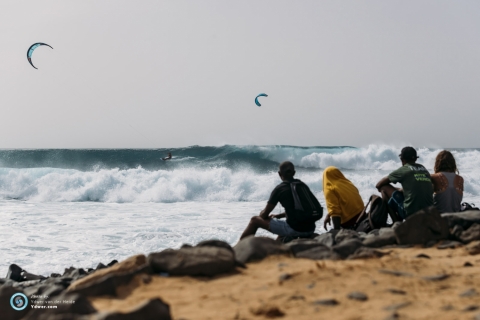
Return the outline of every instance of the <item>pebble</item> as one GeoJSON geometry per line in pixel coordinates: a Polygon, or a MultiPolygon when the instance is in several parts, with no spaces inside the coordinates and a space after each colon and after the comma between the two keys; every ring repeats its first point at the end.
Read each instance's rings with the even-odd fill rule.
{"type": "Polygon", "coordinates": [[[339,302],[337,300],[333,299],[322,299],[318,300],[315,300],[312,304],[319,305],[334,306],[339,304],[339,302]]]}
{"type": "Polygon", "coordinates": [[[411,277],[412,275],[412,274],[400,271],[384,269],[380,269],[379,272],[385,274],[387,274],[395,276],[400,276],[411,277]]]}
{"type": "Polygon", "coordinates": [[[349,293],[347,297],[353,300],[364,301],[368,300],[368,296],[364,293],[356,291],[349,293]]]}
{"type": "Polygon", "coordinates": [[[431,259],[431,257],[425,254],[421,253],[422,254],[418,254],[418,255],[414,257],[419,258],[431,259]]]}
{"type": "Polygon", "coordinates": [[[450,275],[446,274],[439,274],[441,275],[437,275],[422,277],[423,280],[432,281],[439,281],[444,280],[450,277],[450,275]]]}
{"type": "Polygon", "coordinates": [[[403,308],[410,305],[412,303],[408,301],[405,302],[399,303],[391,305],[384,307],[384,310],[391,310],[395,311],[399,309],[403,308]]]}
{"type": "Polygon", "coordinates": [[[460,297],[468,297],[477,296],[478,294],[478,293],[474,288],[470,288],[472,289],[469,289],[459,294],[460,297]]]}
{"type": "Polygon", "coordinates": [[[389,292],[395,294],[405,295],[406,293],[406,291],[399,289],[394,288],[390,288],[386,290],[389,292]]]}

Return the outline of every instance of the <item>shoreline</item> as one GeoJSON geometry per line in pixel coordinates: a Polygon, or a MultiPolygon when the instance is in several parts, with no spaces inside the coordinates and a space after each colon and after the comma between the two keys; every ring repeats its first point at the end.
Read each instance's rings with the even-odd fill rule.
{"type": "Polygon", "coordinates": [[[285,244],[266,237],[246,237],[232,248],[228,243],[218,240],[202,241],[194,246],[184,245],[179,249],[169,249],[144,255],[137,255],[108,266],[100,265],[94,270],[67,268],[63,275],[53,274],[47,278],[29,273],[12,264],[6,278],[0,281],[0,308],[5,319],[43,320],[70,319],[82,320],[145,319],[262,319],[270,318],[309,319],[326,316],[330,319],[450,319],[480,317],[480,272],[480,210],[440,215],[433,207],[419,212],[390,228],[377,229],[367,234],[346,229],[330,231],[310,239],[297,239],[285,244]],[[13,309],[13,296],[24,296],[28,301],[15,301],[21,308],[20,312],[13,309]]]}

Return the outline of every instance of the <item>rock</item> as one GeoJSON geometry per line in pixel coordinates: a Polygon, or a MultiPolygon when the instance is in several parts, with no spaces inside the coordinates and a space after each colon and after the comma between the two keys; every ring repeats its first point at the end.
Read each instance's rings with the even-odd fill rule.
{"type": "Polygon", "coordinates": [[[82,278],[87,275],[87,273],[83,268],[79,268],[69,267],[71,268],[66,268],[64,272],[63,277],[67,277],[71,278],[75,280],[82,278]]]}
{"type": "Polygon", "coordinates": [[[414,257],[417,258],[431,259],[431,257],[425,254],[421,253],[417,255],[414,257]]]}
{"type": "Polygon", "coordinates": [[[447,221],[439,214],[435,207],[432,206],[416,213],[407,218],[407,219],[394,230],[398,245],[399,244],[425,244],[431,241],[446,240],[449,235],[449,229],[447,221]]]}
{"type": "Polygon", "coordinates": [[[285,245],[289,248],[290,248],[291,252],[295,255],[300,252],[303,251],[317,247],[321,247],[319,246],[326,247],[324,245],[317,241],[313,239],[296,239],[285,245]]]}
{"type": "Polygon", "coordinates": [[[379,235],[380,229],[375,229],[371,230],[368,234],[368,235],[377,236],[379,235]]]}
{"type": "Polygon", "coordinates": [[[146,266],[141,266],[136,270],[132,271],[122,274],[114,273],[105,275],[104,277],[95,279],[95,281],[90,281],[75,286],[73,290],[70,286],[66,292],[79,294],[85,297],[90,297],[106,295],[113,296],[117,296],[117,287],[122,286],[129,284],[131,280],[139,274],[147,272],[150,269],[146,266]]]}
{"type": "Polygon", "coordinates": [[[250,311],[253,314],[257,316],[263,316],[267,318],[273,318],[282,317],[286,314],[278,307],[273,305],[263,304],[260,307],[256,308],[251,308],[250,311]]]}
{"type": "Polygon", "coordinates": [[[155,298],[143,303],[131,311],[127,313],[119,313],[117,312],[98,315],[94,320],[128,320],[132,319],[153,320],[171,320],[172,318],[170,313],[170,309],[169,305],[165,303],[159,298],[155,298]]]}
{"type": "Polygon", "coordinates": [[[298,258],[303,258],[315,260],[337,260],[341,259],[341,256],[336,253],[329,248],[324,246],[319,246],[321,247],[318,247],[303,251],[299,252],[296,256],[298,258]]]}
{"type": "Polygon", "coordinates": [[[39,275],[32,274],[27,272],[28,271],[23,270],[21,273],[22,279],[22,281],[40,280],[45,280],[46,278],[46,277],[39,275]]]}
{"type": "Polygon", "coordinates": [[[239,241],[234,248],[235,258],[242,263],[244,263],[261,260],[270,255],[277,255],[281,254],[288,255],[291,253],[289,248],[285,245],[270,238],[265,237],[261,237],[249,236],[239,241]]]}
{"type": "Polygon", "coordinates": [[[171,275],[209,276],[211,276],[232,271],[235,269],[235,255],[233,251],[222,247],[202,246],[201,247],[183,248],[177,250],[167,249],[157,253],[150,253],[147,259],[148,264],[154,272],[165,272],[171,275]]]}
{"type": "Polygon", "coordinates": [[[0,286],[14,286],[12,285],[16,283],[16,281],[9,279],[4,278],[0,278],[0,286]]]}
{"type": "Polygon", "coordinates": [[[355,239],[360,239],[360,238],[357,232],[353,230],[347,229],[341,229],[337,234],[335,237],[335,243],[338,244],[342,243],[343,241],[355,239]]]}
{"type": "Polygon", "coordinates": [[[386,320],[395,320],[400,318],[399,314],[396,311],[390,314],[385,318],[383,319],[386,320]]]}
{"type": "Polygon", "coordinates": [[[372,236],[370,235],[363,240],[363,245],[368,247],[377,248],[383,247],[385,246],[398,244],[396,239],[394,230],[390,228],[382,228],[381,230],[385,229],[389,230],[387,231],[380,232],[378,236],[372,236]]]}
{"type": "Polygon", "coordinates": [[[478,310],[480,307],[477,305],[469,305],[462,309],[462,311],[467,312],[478,310]]]}
{"type": "Polygon", "coordinates": [[[133,256],[119,263],[113,264],[111,267],[103,268],[72,283],[69,288],[69,291],[73,291],[78,286],[83,286],[87,283],[92,283],[108,274],[124,274],[136,270],[140,267],[146,265],[146,255],[139,255],[133,256]]]}
{"type": "Polygon", "coordinates": [[[340,303],[335,299],[319,299],[321,300],[317,300],[313,301],[313,304],[317,305],[332,306],[338,305],[340,303]]]}
{"type": "Polygon", "coordinates": [[[429,276],[422,277],[423,280],[432,281],[441,281],[446,279],[450,277],[450,275],[446,274],[441,274],[437,275],[429,276]]]}
{"type": "Polygon", "coordinates": [[[465,262],[463,266],[466,267],[473,267],[473,264],[467,261],[468,262],[465,262]]]}
{"type": "Polygon", "coordinates": [[[464,232],[464,228],[460,225],[455,225],[450,231],[450,233],[453,239],[459,240],[462,232],[464,232]]]}
{"type": "Polygon", "coordinates": [[[348,259],[352,260],[353,259],[364,259],[375,258],[379,258],[385,255],[387,255],[391,252],[384,252],[370,248],[366,247],[359,247],[352,255],[348,256],[348,259]]]}
{"type": "MultiPolygon", "coordinates": [[[[2,286],[0,289],[0,313],[1,319],[13,319],[11,320],[22,319],[30,310],[28,304],[25,309],[21,310],[14,310],[11,305],[10,301],[13,295],[18,293],[23,294],[21,290],[14,288],[10,286],[2,286]]],[[[16,305],[20,308],[24,306],[19,305],[22,303],[16,305]]],[[[25,300],[20,300],[23,301],[25,300]]]]}
{"type": "Polygon", "coordinates": [[[458,247],[463,246],[463,244],[457,241],[445,240],[443,241],[441,241],[437,247],[437,249],[453,249],[458,247]]]}
{"type": "Polygon", "coordinates": [[[365,301],[368,300],[368,296],[364,293],[356,291],[352,292],[347,295],[348,300],[349,299],[361,301],[365,301]]]}
{"type": "Polygon", "coordinates": [[[359,248],[363,245],[361,241],[359,239],[353,238],[354,239],[344,240],[341,242],[343,243],[337,244],[332,248],[334,252],[335,252],[343,258],[345,258],[352,254],[359,248]]]}
{"type": "Polygon", "coordinates": [[[33,295],[43,295],[47,296],[52,297],[56,296],[62,293],[65,289],[65,287],[60,285],[52,285],[40,284],[40,285],[27,288],[24,290],[25,294],[29,297],[33,295]]]}
{"type": "Polygon", "coordinates": [[[479,295],[477,291],[473,288],[472,288],[470,289],[469,289],[459,294],[460,297],[470,297],[477,296],[479,295]]]}
{"type": "Polygon", "coordinates": [[[395,304],[384,307],[383,309],[388,311],[391,310],[396,311],[400,309],[408,306],[411,305],[411,302],[407,301],[404,302],[395,304]]]}
{"type": "Polygon", "coordinates": [[[41,280],[29,280],[31,281],[26,281],[14,283],[12,286],[15,287],[21,288],[25,288],[29,287],[34,286],[40,283],[41,280]]]}
{"type": "Polygon", "coordinates": [[[411,277],[412,275],[412,274],[405,272],[393,270],[384,269],[380,269],[379,272],[385,274],[396,276],[401,277],[399,276],[407,277],[411,277]]]}
{"type": "Polygon", "coordinates": [[[334,241],[335,235],[332,233],[328,232],[320,235],[314,238],[314,240],[326,246],[331,247],[335,244],[335,239],[334,241]]]}
{"type": "Polygon", "coordinates": [[[50,277],[52,278],[61,277],[61,275],[57,273],[51,273],[50,277]]]}
{"type": "Polygon", "coordinates": [[[57,296],[55,300],[59,300],[63,302],[58,304],[56,309],[32,309],[23,320],[30,320],[51,319],[55,315],[66,315],[63,317],[59,317],[59,319],[65,319],[74,315],[88,315],[96,313],[96,309],[92,306],[88,299],[78,294],[64,294],[57,296]],[[71,303],[65,303],[65,301],[73,302],[71,303]]]}
{"type": "Polygon", "coordinates": [[[8,279],[10,279],[18,282],[23,280],[21,274],[21,272],[24,270],[15,264],[11,264],[9,267],[6,277],[8,279]]]}
{"type": "Polygon", "coordinates": [[[480,224],[476,223],[475,223],[466,230],[462,232],[459,238],[463,243],[469,243],[472,241],[476,240],[480,240],[480,224]]]}
{"type": "Polygon", "coordinates": [[[111,267],[119,262],[116,260],[112,260],[111,262],[107,264],[107,267],[111,267]]]}
{"type": "Polygon", "coordinates": [[[391,288],[387,289],[387,291],[393,294],[406,295],[406,291],[400,289],[394,288],[391,288]]]}
{"type": "Polygon", "coordinates": [[[103,263],[99,263],[95,269],[96,270],[98,270],[103,269],[108,267],[103,264],[103,263]]]}
{"type": "Polygon", "coordinates": [[[476,223],[480,223],[480,211],[476,210],[472,210],[474,211],[468,211],[452,213],[443,213],[442,216],[447,222],[449,226],[449,228],[453,228],[457,225],[461,226],[465,230],[469,228],[472,224],[476,223]]]}
{"type": "Polygon", "coordinates": [[[207,240],[199,242],[196,246],[196,247],[200,247],[207,246],[224,248],[234,252],[233,248],[227,242],[219,240],[214,239],[212,240],[207,240]]]}
{"type": "Polygon", "coordinates": [[[283,273],[285,274],[281,274],[279,277],[279,281],[282,282],[290,279],[294,276],[293,275],[288,273],[283,273]]]}
{"type": "Polygon", "coordinates": [[[475,255],[480,253],[480,241],[474,241],[470,243],[465,247],[465,248],[470,255],[475,255]]]}

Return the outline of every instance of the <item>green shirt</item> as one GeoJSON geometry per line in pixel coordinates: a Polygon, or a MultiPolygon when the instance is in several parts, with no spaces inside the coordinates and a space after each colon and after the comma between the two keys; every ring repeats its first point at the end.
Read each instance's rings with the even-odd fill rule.
{"type": "Polygon", "coordinates": [[[404,207],[406,215],[408,216],[415,213],[420,210],[433,205],[433,187],[429,173],[423,165],[414,163],[415,164],[408,164],[408,163],[389,174],[388,178],[393,184],[398,182],[402,184],[404,195],[404,207]]]}

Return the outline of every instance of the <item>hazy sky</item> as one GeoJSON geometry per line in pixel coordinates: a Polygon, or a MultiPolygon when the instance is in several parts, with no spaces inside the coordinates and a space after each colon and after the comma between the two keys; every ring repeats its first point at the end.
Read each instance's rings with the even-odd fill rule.
{"type": "Polygon", "coordinates": [[[234,144],[342,145],[364,146],[373,143],[401,144],[408,143],[418,147],[480,147],[480,1],[260,1],[183,1],[179,0],[163,1],[86,1],[1,1],[0,5],[0,148],[134,148],[234,144]],[[40,47],[34,52],[33,61],[39,70],[32,69],[26,58],[27,48],[35,42],[46,42],[54,48],[40,47]],[[262,92],[269,94],[258,108],[254,103],[255,95],[262,92]]]}

